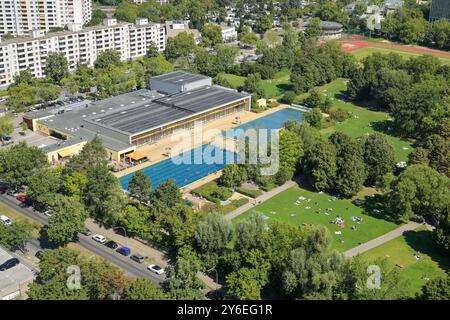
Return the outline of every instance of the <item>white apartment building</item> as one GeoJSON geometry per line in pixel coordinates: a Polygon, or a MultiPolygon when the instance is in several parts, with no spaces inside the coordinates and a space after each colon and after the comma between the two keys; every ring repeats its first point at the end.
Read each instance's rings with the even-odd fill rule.
{"type": "Polygon", "coordinates": [[[15,36],[21,36],[27,34],[33,30],[39,30],[48,31],[52,28],[57,27],[64,27],[71,23],[81,24],[85,24],[91,20],[92,14],[92,0],[0,0],[0,36],[9,33],[15,36]]]}
{"type": "Polygon", "coordinates": [[[146,19],[137,19],[136,24],[128,23],[117,23],[116,19],[104,19],[104,25],[82,29],[81,25],[69,24],[69,31],[53,32],[45,35],[41,32],[33,31],[29,37],[12,39],[0,43],[0,89],[4,89],[13,83],[15,75],[28,68],[34,76],[39,78],[45,76],[45,61],[49,52],[62,52],[68,60],[69,71],[75,71],[78,62],[92,66],[100,53],[111,48],[120,52],[123,61],[143,56],[147,53],[147,49],[151,43],[155,43],[161,53],[165,48],[166,38],[164,25],[151,23],[146,19]]]}
{"type": "Polygon", "coordinates": [[[222,24],[221,26],[220,24],[223,42],[230,42],[236,40],[237,40],[237,32],[235,26],[233,25],[230,26],[222,24]]]}

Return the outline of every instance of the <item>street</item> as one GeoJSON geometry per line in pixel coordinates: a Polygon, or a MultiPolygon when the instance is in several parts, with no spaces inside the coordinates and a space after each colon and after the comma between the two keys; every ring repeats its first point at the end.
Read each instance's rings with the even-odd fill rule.
{"type": "MultiPolygon", "coordinates": [[[[79,234],[79,240],[78,244],[82,247],[99,256],[109,261],[122,269],[131,276],[138,277],[145,277],[149,279],[159,286],[165,279],[165,275],[157,275],[149,271],[145,263],[140,264],[132,260],[128,257],[123,256],[111,249],[103,245],[92,240],[90,236],[79,234]]],[[[0,194],[0,202],[10,207],[19,213],[27,217],[44,225],[48,224],[48,217],[41,213],[32,211],[34,210],[30,207],[25,207],[21,206],[19,201],[12,197],[5,194],[0,194]]],[[[32,240],[30,245],[39,246],[40,250],[42,248],[37,240],[32,240]]]]}

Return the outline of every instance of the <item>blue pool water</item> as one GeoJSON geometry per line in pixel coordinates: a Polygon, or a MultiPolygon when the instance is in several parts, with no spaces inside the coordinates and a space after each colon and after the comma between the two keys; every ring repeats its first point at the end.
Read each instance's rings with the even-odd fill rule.
{"type": "MultiPolygon", "coordinates": [[[[173,179],[178,187],[182,187],[198,180],[208,175],[223,169],[226,163],[232,163],[236,161],[236,155],[232,152],[220,149],[216,147],[208,145],[204,145],[185,152],[181,154],[147,167],[142,170],[148,177],[152,183],[152,188],[156,188],[160,182],[164,182],[169,179],[173,179]],[[214,163],[216,158],[224,160],[214,163]]],[[[128,185],[134,174],[134,172],[124,176],[119,179],[122,188],[128,189],[128,185]]]]}
{"type": "MultiPolygon", "coordinates": [[[[236,161],[237,155],[229,151],[207,145],[203,145],[174,157],[144,168],[142,171],[148,176],[152,183],[152,188],[156,188],[159,183],[167,181],[169,179],[174,179],[175,183],[178,187],[182,187],[223,169],[226,163],[231,163],[236,161]],[[221,156],[222,161],[216,163],[205,158],[209,155],[214,156],[221,156]],[[189,160],[179,164],[175,160],[181,158],[189,160]],[[204,161],[195,161],[200,159],[204,161]]],[[[257,129],[281,129],[286,121],[291,120],[303,121],[304,113],[298,110],[289,108],[281,110],[239,126],[233,129],[241,129],[245,130],[250,128],[257,129]]],[[[123,189],[128,189],[128,185],[134,174],[135,173],[131,173],[120,178],[120,183],[123,189]]],[[[232,130],[226,136],[234,137],[232,130]]]]}
{"type": "Polygon", "coordinates": [[[285,122],[289,120],[296,120],[302,122],[304,118],[304,112],[294,109],[290,108],[286,108],[260,118],[254,120],[236,127],[232,129],[224,131],[224,134],[229,137],[234,137],[233,130],[240,129],[244,130],[251,129],[279,129],[283,127],[285,122]]]}

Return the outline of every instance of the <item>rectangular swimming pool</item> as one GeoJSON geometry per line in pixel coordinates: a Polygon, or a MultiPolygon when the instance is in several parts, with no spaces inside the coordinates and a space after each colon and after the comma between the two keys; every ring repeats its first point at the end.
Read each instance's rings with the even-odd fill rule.
{"type": "MultiPolygon", "coordinates": [[[[237,157],[235,153],[212,146],[208,145],[202,145],[202,146],[192,149],[172,158],[167,159],[150,166],[143,168],[142,170],[150,180],[152,184],[152,188],[156,188],[160,183],[172,178],[178,187],[182,187],[201,179],[224,168],[226,164],[235,162],[237,157]],[[213,158],[223,159],[223,161],[216,161],[219,163],[212,163],[214,159],[209,159],[209,155],[213,158]],[[178,164],[180,158],[187,160],[178,164]]],[[[128,185],[135,173],[131,173],[118,179],[123,189],[128,189],[128,185]]]]}

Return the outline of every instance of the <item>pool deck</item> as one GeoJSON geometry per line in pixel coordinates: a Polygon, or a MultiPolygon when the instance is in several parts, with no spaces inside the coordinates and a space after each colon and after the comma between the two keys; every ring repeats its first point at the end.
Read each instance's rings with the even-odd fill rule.
{"type": "MultiPolygon", "coordinates": [[[[202,128],[202,139],[194,139],[194,129],[189,130],[192,143],[181,146],[179,140],[175,142],[172,136],[160,140],[154,144],[138,147],[137,150],[145,155],[150,161],[126,169],[113,174],[118,178],[137,171],[161,161],[168,159],[167,152],[167,148],[172,148],[171,157],[188,150],[198,147],[203,144],[208,143],[221,147],[220,142],[224,141],[226,149],[232,151],[234,147],[231,143],[223,139],[221,132],[223,130],[230,129],[254,120],[287,108],[298,109],[285,104],[280,104],[279,106],[260,113],[256,113],[248,111],[239,112],[204,124],[202,128]],[[240,117],[240,123],[234,123],[236,115],[240,117]]],[[[204,183],[215,179],[209,176],[216,176],[217,173],[208,176],[198,181],[204,183]]],[[[190,186],[184,186],[191,189],[194,189],[190,186]]]]}

